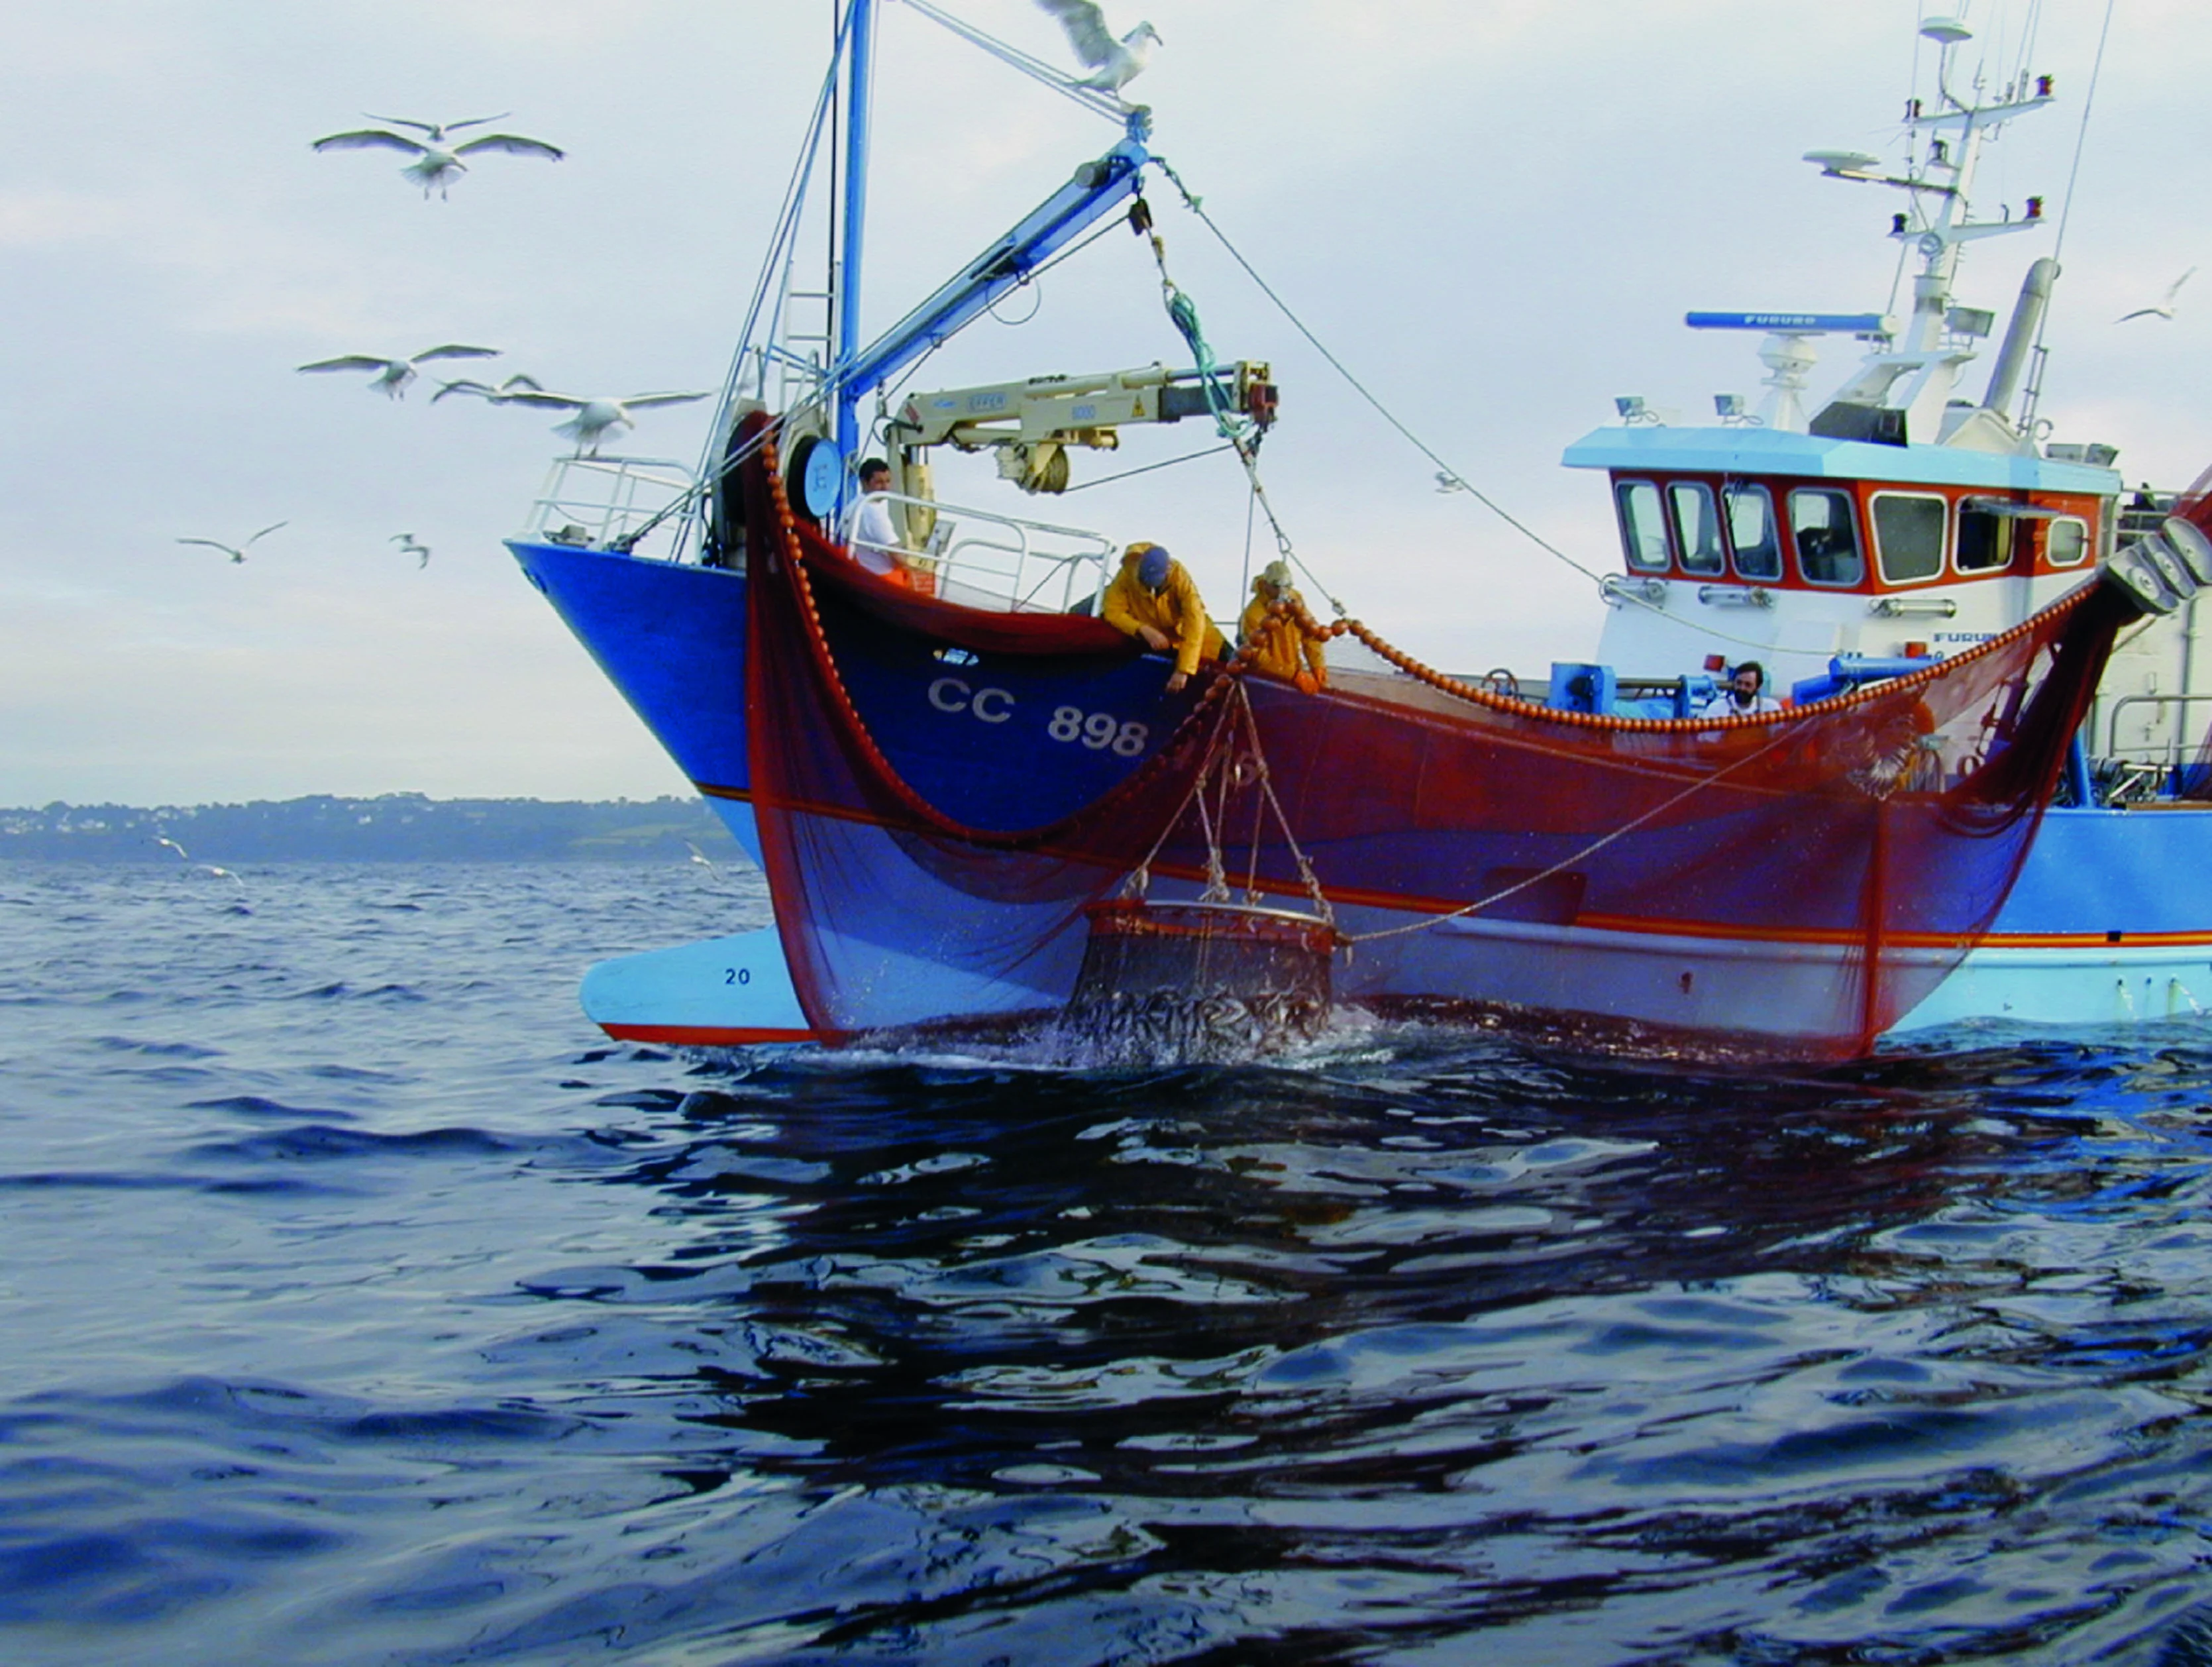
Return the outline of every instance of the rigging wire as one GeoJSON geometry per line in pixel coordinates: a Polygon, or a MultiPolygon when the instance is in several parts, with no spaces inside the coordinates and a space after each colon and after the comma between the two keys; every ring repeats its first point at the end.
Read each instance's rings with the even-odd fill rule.
{"type": "MultiPolygon", "coordinates": [[[[2083,106],[2050,259],[2054,267],[2063,271],[2059,265],[2075,198],[2075,189],[2117,1],[2107,0],[2083,106]]],[[[2053,309],[2046,305],[2039,320],[2030,356],[2039,366],[2031,379],[2030,394],[2023,421],[2033,422],[2040,390],[2040,362],[2045,354],[2045,339],[2053,309]]]]}
{"type": "Polygon", "coordinates": [[[1164,161],[1158,164],[1182,196],[1185,204],[1296,330],[1381,417],[1423,456],[1467,486],[1471,496],[1523,536],[1602,588],[1602,576],[1555,546],[1480,490],[1410,429],[1322,342],[1251,265],[1203,209],[1201,200],[1192,193],[1172,168],[1164,161]]]}
{"type": "MultiPolygon", "coordinates": [[[[2055,234],[2051,258],[2055,264],[2063,250],[2075,199],[2076,184],[2117,0],[2107,0],[2080,123],[2075,146],[2068,176],[2065,198],[2055,234]]],[[[2039,330],[2037,345],[2040,346],[2042,332],[2039,330]]]]}
{"type": "MultiPolygon", "coordinates": [[[[1771,651],[1777,646],[1771,642],[1736,636],[1703,624],[1682,619],[1640,596],[1609,584],[1607,578],[1551,543],[1474,485],[1403,423],[1311,331],[1206,213],[1200,202],[1167,162],[1155,155],[1152,160],[1175,186],[1187,206],[1285,319],[1362,398],[1417,451],[1464,486],[1469,494],[1515,531],[1594,584],[1607,603],[1637,607],[1680,627],[1697,630],[1701,636],[1771,651]]],[[[1280,551],[1326,593],[1327,588],[1291,548],[1253,474],[1253,486],[1277,536],[1280,551]]],[[[1332,596],[1331,604],[1340,615],[1345,607],[1332,596]]]]}
{"type": "Polygon", "coordinates": [[[1134,468],[1115,474],[1070,485],[1060,496],[1065,496],[1208,457],[1235,449],[1233,444],[1225,442],[1221,445],[1134,468]]]}
{"type": "Polygon", "coordinates": [[[1115,96],[1084,85],[1073,77],[922,0],[904,0],[907,6],[1014,69],[1119,125],[1127,124],[1132,107],[1115,96]]]}

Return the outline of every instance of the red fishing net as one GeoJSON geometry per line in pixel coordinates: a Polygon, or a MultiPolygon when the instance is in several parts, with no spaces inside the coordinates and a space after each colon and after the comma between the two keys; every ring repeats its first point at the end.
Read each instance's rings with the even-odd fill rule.
{"type": "Polygon", "coordinates": [[[808,1020],[827,1034],[1054,1006],[1066,999],[1084,958],[1086,910],[1139,869],[1188,897],[1226,863],[1250,897],[1302,907],[1309,860],[1352,947],[1336,977],[1340,995],[1474,1001],[1738,1037],[1797,1053],[1859,1054],[1945,976],[1989,926],[2011,885],[2129,603],[2110,586],[2089,587],[1988,644],[1868,691],[1772,715],[1668,722],[1571,715],[1436,678],[1342,678],[1319,696],[1224,670],[1202,673],[1156,735],[1090,754],[1093,768],[1127,754],[1120,775],[1072,793],[1063,760],[1081,755],[976,704],[973,755],[948,759],[908,737],[902,715],[945,697],[956,706],[985,670],[1024,690],[1054,690],[1022,713],[1081,713],[1084,690],[1134,672],[1164,678],[1112,629],[1085,617],[981,613],[879,582],[790,514],[768,445],[751,468],[748,721],[754,798],[782,943],[808,1020]],[[991,771],[1034,786],[1029,800],[985,795],[991,771]]]}

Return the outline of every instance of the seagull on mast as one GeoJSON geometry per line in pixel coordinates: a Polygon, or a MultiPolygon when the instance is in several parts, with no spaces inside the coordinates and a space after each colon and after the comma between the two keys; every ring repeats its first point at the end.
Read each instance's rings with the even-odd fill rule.
{"type": "Polygon", "coordinates": [[[344,356],[296,367],[301,374],[348,370],[372,370],[377,373],[367,385],[371,391],[378,391],[394,399],[404,398],[405,388],[417,378],[416,365],[436,360],[485,358],[500,356],[500,350],[464,344],[450,344],[434,347],[404,359],[358,354],[344,356]]]}
{"type": "Polygon", "coordinates": [[[313,143],[314,151],[380,148],[407,152],[416,159],[400,171],[404,176],[422,186],[426,201],[434,189],[444,199],[453,182],[469,169],[461,157],[487,151],[538,156],[557,162],[566,153],[550,143],[519,135],[499,133],[483,135],[458,143],[449,143],[449,137],[457,131],[504,119],[496,116],[443,125],[370,115],[369,119],[388,123],[387,128],[358,130],[327,136],[313,143]],[[425,136],[420,139],[390,131],[390,126],[409,126],[425,136]]]}
{"type": "Polygon", "coordinates": [[[401,553],[418,556],[418,570],[426,567],[432,552],[428,547],[419,542],[413,533],[402,533],[392,537],[390,541],[402,545],[401,553]]]}
{"type": "Polygon", "coordinates": [[[257,532],[239,546],[233,546],[212,539],[196,538],[178,538],[175,542],[184,545],[211,547],[228,554],[234,563],[243,563],[246,558],[246,552],[262,538],[288,525],[289,521],[279,521],[257,532]]]}
{"type": "Polygon", "coordinates": [[[1093,0],[1036,0],[1037,5],[1060,22],[1078,58],[1095,72],[1076,85],[1116,95],[1146,67],[1152,48],[1162,40],[1152,23],[1145,21],[1117,40],[1107,26],[1102,7],[1093,0]]]}
{"type": "Polygon", "coordinates": [[[2198,268],[2192,266],[2167,287],[2160,302],[2154,306],[2137,309],[2124,315],[2115,322],[2125,322],[2137,318],[2154,316],[2172,321],[2174,316],[2176,297],[2179,290],[2198,268]]]}
{"type": "Polygon", "coordinates": [[[576,441],[579,455],[596,455],[600,441],[613,430],[627,430],[636,426],[633,412],[711,398],[708,392],[652,392],[621,397],[578,398],[532,387],[484,392],[483,396],[492,403],[523,405],[574,412],[572,418],[553,429],[555,433],[576,441]]]}

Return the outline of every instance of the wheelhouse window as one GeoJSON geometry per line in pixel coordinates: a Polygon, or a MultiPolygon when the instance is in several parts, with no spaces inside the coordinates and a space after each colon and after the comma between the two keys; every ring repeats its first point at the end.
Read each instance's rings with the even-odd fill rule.
{"type": "Polygon", "coordinates": [[[1778,581],[1782,575],[1782,563],[1771,495],[1764,486],[1737,484],[1725,488],[1723,494],[1726,522],[1737,575],[1746,579],[1764,581],[1778,581]]]}
{"type": "Polygon", "coordinates": [[[1627,564],[1633,569],[1647,572],[1664,572],[1669,568],[1669,551],[1658,488],[1652,482],[1622,482],[1616,486],[1616,497],[1627,564]]]}
{"type": "Polygon", "coordinates": [[[1970,500],[1960,506],[1954,564],[1961,574],[1989,572],[2009,566],[2017,545],[2017,530],[2022,523],[2019,518],[1975,507],[1970,500]]]}
{"type": "Polygon", "coordinates": [[[1913,583],[1939,577],[1942,573],[1948,503],[1942,496],[1884,492],[1875,494],[1871,503],[1878,568],[1884,582],[1891,584],[1913,583]]]}
{"type": "Polygon", "coordinates": [[[2049,564],[2057,567],[2076,566],[2086,558],[2088,550],[2088,532],[2086,522],[2077,517],[2063,517],[2048,523],[2045,536],[2045,554],[2049,564]]]}
{"type": "Polygon", "coordinates": [[[1790,526],[1800,571],[1808,582],[1818,585],[1858,585],[1864,574],[1850,494],[1838,489],[1802,488],[1792,490],[1790,499],[1790,526]]]}
{"type": "Polygon", "coordinates": [[[1725,570],[1721,532],[1711,490],[1703,483],[1677,481],[1669,485],[1668,495],[1681,566],[1686,572],[1700,576],[1721,576],[1725,570]]]}

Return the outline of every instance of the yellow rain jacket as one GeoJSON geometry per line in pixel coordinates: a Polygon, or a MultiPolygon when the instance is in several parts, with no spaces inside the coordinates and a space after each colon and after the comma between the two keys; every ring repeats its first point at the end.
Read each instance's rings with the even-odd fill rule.
{"type": "Polygon", "coordinates": [[[1295,679],[1301,669],[1301,658],[1318,686],[1327,686],[1327,669],[1322,641],[1307,635],[1293,618],[1270,615],[1271,604],[1278,598],[1304,605],[1299,593],[1285,585],[1278,593],[1264,575],[1253,581],[1253,598],[1239,622],[1240,643],[1254,652],[1251,663],[1259,672],[1288,681],[1295,679]]]}
{"type": "Polygon", "coordinates": [[[1131,636],[1140,636],[1139,626],[1149,625],[1163,632],[1175,647],[1176,672],[1187,676],[1196,671],[1201,659],[1218,659],[1225,649],[1225,640],[1209,618],[1194,583],[1181,563],[1171,561],[1166,586],[1158,593],[1143,586],[1137,570],[1149,544],[1137,544],[1126,550],[1120,571],[1104,593],[1100,612],[1107,622],[1131,636]]]}

